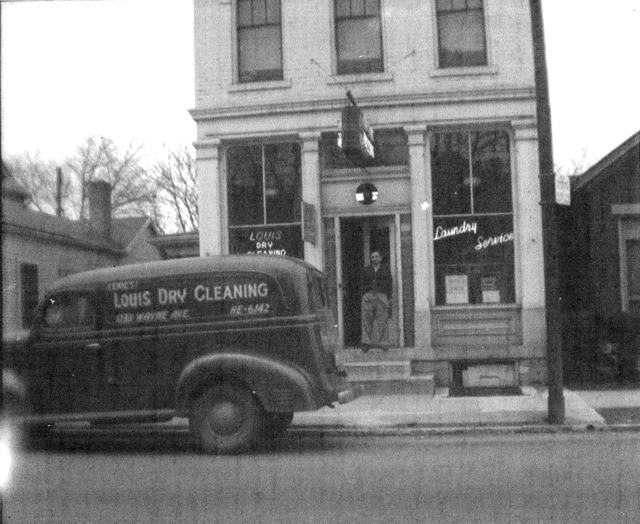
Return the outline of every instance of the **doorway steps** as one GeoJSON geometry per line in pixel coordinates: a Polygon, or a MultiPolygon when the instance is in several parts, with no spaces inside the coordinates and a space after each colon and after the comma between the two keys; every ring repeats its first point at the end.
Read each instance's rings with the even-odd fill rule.
{"type": "Polygon", "coordinates": [[[389,394],[412,394],[433,395],[435,391],[435,383],[433,374],[417,373],[412,370],[411,351],[400,349],[390,349],[384,352],[377,349],[371,350],[365,354],[360,349],[348,348],[336,356],[338,362],[348,370],[347,380],[352,384],[364,386],[364,395],[389,394]]]}

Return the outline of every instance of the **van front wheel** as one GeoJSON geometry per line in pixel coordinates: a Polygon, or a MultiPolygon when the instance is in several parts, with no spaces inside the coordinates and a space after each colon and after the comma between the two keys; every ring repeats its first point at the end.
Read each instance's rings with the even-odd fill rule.
{"type": "Polygon", "coordinates": [[[252,393],[245,388],[234,384],[224,382],[215,385],[205,391],[193,404],[189,421],[191,431],[205,452],[226,454],[246,451],[258,443],[265,436],[265,415],[264,411],[252,393]]]}

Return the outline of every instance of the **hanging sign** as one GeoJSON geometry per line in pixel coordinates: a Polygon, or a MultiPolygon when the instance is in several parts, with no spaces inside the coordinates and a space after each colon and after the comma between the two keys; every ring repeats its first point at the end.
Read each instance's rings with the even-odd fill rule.
{"type": "Polygon", "coordinates": [[[347,96],[351,104],[344,107],[341,113],[341,120],[340,131],[338,139],[338,146],[341,147],[346,156],[356,165],[361,165],[374,158],[374,133],[372,128],[368,123],[360,108],[356,105],[355,100],[349,91],[347,96]]]}

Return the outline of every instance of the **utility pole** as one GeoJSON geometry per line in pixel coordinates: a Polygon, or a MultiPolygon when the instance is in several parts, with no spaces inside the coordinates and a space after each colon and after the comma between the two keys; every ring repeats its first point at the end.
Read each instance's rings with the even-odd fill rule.
{"type": "Polygon", "coordinates": [[[548,423],[561,426],[565,421],[565,409],[563,389],[562,362],[562,329],[559,296],[559,280],[557,218],[552,142],[551,120],[544,34],[541,0],[530,0],[535,74],[535,87],[538,137],[543,239],[547,340],[548,386],[548,423]]]}
{"type": "Polygon", "coordinates": [[[63,178],[62,171],[61,167],[57,167],[56,170],[56,215],[60,217],[62,216],[62,182],[63,178]]]}

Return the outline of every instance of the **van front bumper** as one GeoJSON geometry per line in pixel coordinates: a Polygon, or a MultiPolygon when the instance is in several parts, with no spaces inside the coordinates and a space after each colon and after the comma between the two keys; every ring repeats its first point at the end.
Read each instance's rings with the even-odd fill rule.
{"type": "Polygon", "coordinates": [[[348,389],[338,392],[338,400],[339,404],[345,404],[354,400],[359,397],[363,395],[364,391],[364,385],[354,385],[348,389]]]}

